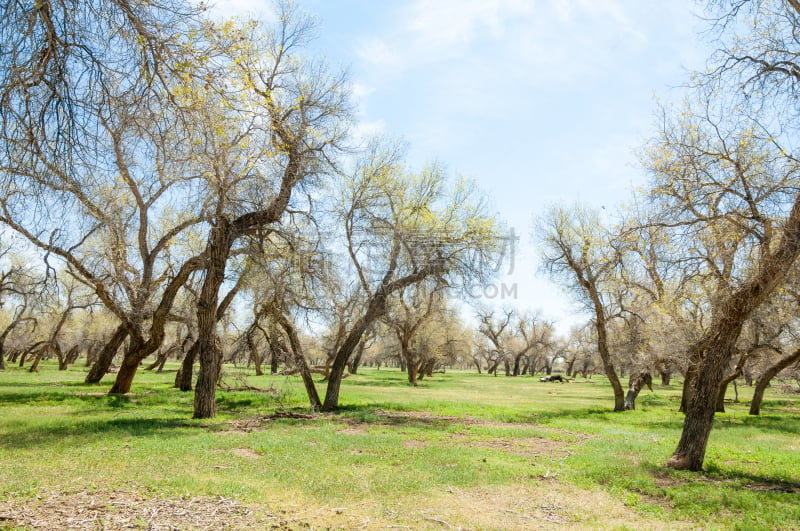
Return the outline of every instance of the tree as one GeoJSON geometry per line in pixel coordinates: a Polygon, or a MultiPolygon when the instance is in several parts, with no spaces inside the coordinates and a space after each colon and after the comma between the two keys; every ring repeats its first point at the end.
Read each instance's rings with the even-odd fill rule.
{"type": "Polygon", "coordinates": [[[297,203],[293,198],[294,189],[309,186],[332,171],[331,163],[345,139],[350,118],[347,83],[343,74],[329,72],[322,61],[314,62],[303,58],[298,51],[309,39],[312,26],[310,19],[301,15],[289,2],[277,4],[277,24],[265,32],[255,23],[237,27],[231,23],[208,33],[219,49],[218,68],[213,77],[222,85],[207,89],[200,82],[194,89],[210,101],[220,100],[216,105],[203,105],[197,120],[204,143],[201,158],[209,175],[208,183],[214,201],[209,210],[210,228],[203,254],[204,277],[198,300],[197,316],[198,326],[197,350],[201,360],[195,392],[194,418],[209,418],[215,415],[215,391],[223,354],[217,346],[216,328],[220,288],[225,280],[226,266],[237,242],[247,239],[259,239],[270,232],[288,209],[297,203]]]}
{"type": "Polygon", "coordinates": [[[0,261],[6,262],[0,270],[0,308],[8,312],[7,319],[0,333],[0,370],[5,369],[5,350],[6,342],[10,335],[24,324],[32,323],[35,328],[37,323],[36,318],[32,314],[33,307],[37,301],[36,291],[43,291],[46,279],[41,278],[34,269],[24,263],[22,258],[13,254],[9,246],[0,251],[0,261]]]}
{"type": "Polygon", "coordinates": [[[442,309],[442,287],[435,281],[429,284],[422,282],[400,289],[395,296],[387,306],[387,311],[383,320],[394,333],[400,348],[400,354],[406,368],[409,383],[416,387],[419,374],[430,357],[426,355],[426,349],[416,340],[421,329],[434,315],[438,311],[442,309]]]}
{"type": "Polygon", "coordinates": [[[542,245],[543,266],[552,276],[567,285],[592,313],[597,345],[606,375],[611,383],[614,396],[614,411],[623,411],[625,402],[624,392],[617,373],[609,346],[608,334],[610,321],[624,312],[617,293],[621,253],[608,231],[604,229],[599,214],[591,210],[577,206],[573,208],[553,207],[539,221],[538,235],[542,245]]]}
{"type": "Polygon", "coordinates": [[[676,124],[664,120],[659,138],[652,147],[650,168],[654,178],[651,196],[665,206],[659,224],[670,229],[670,235],[684,254],[683,262],[695,266],[698,278],[707,277],[715,288],[711,296],[703,302],[708,317],[700,336],[688,349],[689,366],[694,375],[685,383],[686,415],[681,441],[666,466],[697,471],[701,468],[724,376],[745,323],[783,280],[800,250],[797,231],[800,227],[800,196],[796,196],[797,164],[775,137],[767,133],[760,122],[747,115],[714,111],[714,101],[707,99],[699,104],[700,110],[683,113],[676,124]]]}
{"type": "Polygon", "coordinates": [[[338,218],[344,229],[343,242],[354,278],[342,279],[343,283],[353,282],[353,286],[362,291],[364,303],[334,356],[322,409],[327,412],[338,408],[340,387],[344,369],[367,329],[386,314],[391,299],[402,290],[428,280],[452,286],[459,284],[463,286],[486,273],[484,266],[498,246],[499,238],[495,221],[485,213],[485,206],[471,185],[463,181],[449,187],[442,168],[432,165],[418,173],[407,173],[401,165],[399,150],[376,144],[372,145],[350,175],[342,180],[337,210],[338,218]]]}
{"type": "Polygon", "coordinates": [[[495,316],[495,310],[482,309],[478,311],[479,326],[478,330],[485,338],[489,342],[487,354],[487,360],[489,364],[487,368],[487,373],[497,375],[497,369],[500,363],[504,362],[506,371],[506,375],[510,375],[510,370],[507,351],[505,345],[510,337],[511,331],[511,323],[515,312],[511,309],[502,310],[502,315],[495,316]]]}
{"type": "Polygon", "coordinates": [[[0,113],[3,123],[0,156],[0,220],[51,257],[67,263],[75,276],[91,289],[120,323],[86,379],[97,382],[106,372],[117,349],[127,340],[126,354],[111,392],[127,393],[140,361],[160,347],[172,301],[190,273],[199,267],[199,260],[170,254],[175,239],[202,220],[196,210],[192,145],[184,142],[186,121],[175,98],[186,83],[187,72],[179,67],[191,53],[186,44],[197,30],[200,8],[166,0],[133,6],[125,1],[111,1],[101,6],[78,0],[55,3],[44,0],[31,9],[20,3],[9,4],[0,35],[3,78],[0,82],[0,113]]]}

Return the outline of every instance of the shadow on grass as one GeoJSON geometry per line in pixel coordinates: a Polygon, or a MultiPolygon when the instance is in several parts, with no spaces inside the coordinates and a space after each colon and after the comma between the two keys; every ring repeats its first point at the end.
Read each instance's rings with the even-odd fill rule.
{"type": "Polygon", "coordinates": [[[731,418],[727,418],[722,415],[717,415],[714,425],[714,429],[720,429],[725,430],[741,428],[755,428],[759,430],[765,430],[795,435],[800,434],[800,418],[796,417],[769,415],[753,415],[731,418]]]}
{"type": "Polygon", "coordinates": [[[139,418],[117,418],[106,420],[89,420],[73,422],[65,421],[55,424],[49,424],[45,426],[26,426],[21,423],[15,423],[11,425],[12,431],[0,434],[0,446],[7,448],[28,448],[40,446],[51,446],[55,447],[74,444],[76,445],[91,441],[95,442],[98,437],[111,436],[117,437],[121,436],[146,437],[155,435],[164,436],[172,436],[175,429],[192,427],[196,425],[184,419],[170,418],[139,418]]]}
{"type": "Polygon", "coordinates": [[[653,476],[661,487],[668,488],[682,488],[688,485],[695,484],[711,483],[720,487],[738,490],[744,489],[755,492],[800,494],[800,482],[746,472],[725,470],[721,469],[715,464],[710,464],[701,472],[692,473],[683,471],[674,471],[661,465],[649,464],[641,464],[643,470],[653,476]]]}
{"type": "Polygon", "coordinates": [[[795,481],[770,477],[764,475],[741,471],[733,471],[720,469],[717,465],[712,463],[707,466],[704,473],[700,476],[707,481],[732,481],[731,488],[742,488],[754,491],[763,492],[779,492],[800,494],[800,481],[795,481]]]}

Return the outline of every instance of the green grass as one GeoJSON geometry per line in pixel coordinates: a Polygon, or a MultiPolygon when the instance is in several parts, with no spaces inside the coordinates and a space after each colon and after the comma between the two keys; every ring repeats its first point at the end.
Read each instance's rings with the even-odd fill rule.
{"type": "MultiPolygon", "coordinates": [[[[45,362],[37,375],[12,367],[0,373],[0,500],[10,500],[43,492],[118,489],[133,485],[156,496],[223,496],[247,505],[359,506],[383,523],[409,522],[401,515],[424,502],[457,515],[484,504],[497,504],[525,492],[561,492],[559,500],[566,501],[572,494],[579,509],[588,493],[600,493],[639,520],[630,524],[601,514],[563,517],[573,524],[594,527],[690,526],[751,529],[800,528],[800,397],[770,390],[759,418],[747,415],[750,388],[740,388],[742,403],[728,404],[726,414],[718,414],[702,473],[677,472],[661,467],[681,435],[682,415],[677,412],[681,386],[657,387],[640,395],[635,412],[613,413],[610,387],[601,376],[593,383],[545,384],[532,377],[507,378],[453,371],[423,380],[418,388],[410,388],[400,371],[365,369],[344,381],[340,414],[286,419],[274,416],[277,411],[303,412],[307,404],[298,377],[247,376],[248,385],[275,389],[276,393],[218,392],[218,418],[204,421],[191,420],[193,395],[172,389],[175,366],[163,374],[140,371],[129,396],[103,395],[111,384],[84,385],[85,368],[77,367],[64,372],[45,362]],[[436,501],[454,491],[470,505],[436,501]]],[[[511,521],[483,524],[464,515],[468,527],[514,527],[511,521]]],[[[242,371],[231,367],[225,369],[231,380],[242,371]]]]}

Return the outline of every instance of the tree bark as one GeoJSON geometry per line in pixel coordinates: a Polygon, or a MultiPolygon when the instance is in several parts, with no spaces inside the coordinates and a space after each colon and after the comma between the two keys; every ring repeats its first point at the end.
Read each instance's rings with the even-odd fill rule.
{"type": "MultiPolygon", "coordinates": [[[[598,350],[603,363],[604,371],[610,382],[612,387],[614,398],[614,411],[625,411],[625,400],[624,391],[614,366],[608,347],[607,336],[604,311],[598,297],[598,301],[596,305],[596,310],[595,327],[598,339],[598,350]]],[[[550,368],[548,365],[548,372],[550,368]]]]}
{"type": "Polygon", "coordinates": [[[647,372],[641,372],[635,375],[631,374],[629,381],[629,388],[625,400],[625,410],[635,410],[635,401],[643,387],[646,386],[652,391],[652,376],[647,372]]]}
{"type": "Polygon", "coordinates": [[[195,340],[191,345],[184,358],[176,376],[175,387],[182,391],[191,391],[193,387],[193,368],[197,357],[198,349],[198,344],[195,340]]]}
{"type": "Polygon", "coordinates": [[[787,368],[800,359],[800,348],[789,355],[783,358],[766,370],[756,381],[754,392],[749,412],[750,415],[759,415],[761,405],[765,391],[772,379],[776,376],[783,370],[787,368]]]}
{"type": "Polygon", "coordinates": [[[720,384],[718,395],[716,408],[716,412],[723,413],[725,412],[724,402],[728,386],[732,382],[737,378],[741,376],[742,372],[740,367],[737,367],[732,374],[725,377],[720,384]]]}
{"type": "Polygon", "coordinates": [[[114,383],[112,387],[109,391],[109,394],[125,394],[130,392],[131,386],[141,361],[142,357],[136,353],[137,348],[134,346],[130,346],[124,357],[121,364],[114,383]]]}
{"type": "Polygon", "coordinates": [[[572,377],[573,375],[573,367],[575,362],[574,358],[567,362],[566,369],[566,376],[568,377],[572,377]]]}
{"type": "Polygon", "coordinates": [[[697,376],[693,379],[681,438],[673,455],[666,463],[666,467],[697,471],[701,470],[709,437],[713,424],[719,393],[720,384],[723,378],[724,369],[728,362],[737,339],[744,319],[739,322],[729,322],[713,339],[705,350],[706,354],[702,362],[697,376]]]}
{"type": "Polygon", "coordinates": [[[227,262],[233,242],[233,236],[230,224],[226,218],[220,217],[211,232],[206,250],[205,276],[197,306],[198,337],[197,346],[200,362],[197,382],[195,388],[194,413],[193,418],[199,419],[212,418],[216,415],[216,388],[222,364],[222,351],[217,344],[218,340],[217,332],[219,291],[223,282],[227,262]]]}
{"type": "MultiPolygon", "coordinates": [[[[258,351],[258,346],[253,336],[255,329],[251,328],[246,335],[247,344],[250,355],[250,359],[254,364],[256,376],[261,376],[263,373],[261,365],[262,363],[260,354],[258,351]]],[[[278,371],[273,362],[273,369],[272,374],[274,374],[278,371]]]]}

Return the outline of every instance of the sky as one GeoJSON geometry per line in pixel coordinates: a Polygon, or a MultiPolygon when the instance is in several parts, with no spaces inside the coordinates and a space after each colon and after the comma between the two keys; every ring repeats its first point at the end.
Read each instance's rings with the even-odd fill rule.
{"type": "MultiPolygon", "coordinates": [[[[492,209],[516,236],[513,258],[507,253],[496,284],[471,290],[479,303],[540,312],[562,331],[586,320],[570,296],[539,272],[538,253],[532,237],[533,218],[550,205],[580,203],[613,212],[630,197],[633,190],[646,184],[646,175],[637,165],[637,150],[654,131],[656,101],[678,101],[690,71],[703,68],[709,50],[700,33],[704,27],[701,7],[689,0],[294,0],[297,5],[318,19],[318,37],[312,45],[313,53],[326,56],[330,64],[349,70],[360,135],[380,134],[404,139],[409,145],[409,166],[418,168],[434,160],[444,165],[451,174],[473,179],[489,201],[492,209]]],[[[220,14],[262,16],[270,11],[268,0],[218,0],[214,7],[220,14]]]]}

